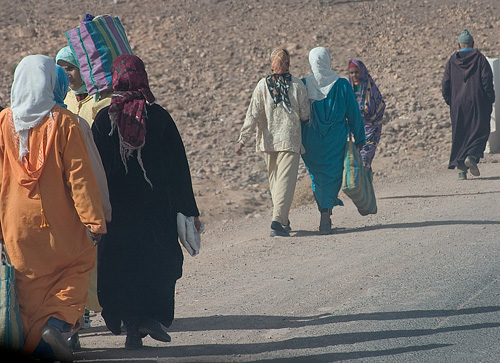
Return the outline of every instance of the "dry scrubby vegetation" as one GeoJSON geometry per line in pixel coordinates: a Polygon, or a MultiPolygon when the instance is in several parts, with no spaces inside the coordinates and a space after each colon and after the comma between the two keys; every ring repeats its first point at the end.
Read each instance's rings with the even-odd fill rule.
{"type": "MultiPolygon", "coordinates": [[[[67,42],[63,32],[78,25],[85,13],[114,15],[120,18],[126,30],[134,52],[144,60],[149,74],[151,87],[159,103],[170,111],[177,123],[185,142],[197,196],[205,220],[228,219],[267,213],[270,203],[263,160],[250,145],[246,149],[243,157],[236,157],[233,152],[233,145],[242,124],[251,93],[258,80],[269,71],[268,55],[273,46],[287,47],[292,54],[292,73],[300,78],[309,72],[307,57],[310,49],[319,45],[327,47],[332,53],[334,70],[346,77],[347,61],[351,58],[363,59],[386,98],[388,124],[384,129],[375,164],[376,183],[392,176],[446,167],[450,145],[451,131],[447,108],[440,95],[440,82],[445,62],[455,49],[458,35],[463,28],[468,28],[474,36],[478,47],[488,56],[498,57],[500,53],[500,3],[496,0],[375,0],[371,1],[325,0],[280,2],[268,0],[197,0],[175,1],[151,0],[138,1],[126,0],[111,1],[23,0],[14,4],[8,0],[1,0],[0,4],[5,10],[15,6],[15,11],[5,12],[0,29],[1,48],[0,73],[3,81],[0,90],[0,105],[8,106],[13,69],[23,56],[38,53],[54,56],[67,42]]],[[[312,202],[307,174],[302,165],[295,204],[312,202]]]]}

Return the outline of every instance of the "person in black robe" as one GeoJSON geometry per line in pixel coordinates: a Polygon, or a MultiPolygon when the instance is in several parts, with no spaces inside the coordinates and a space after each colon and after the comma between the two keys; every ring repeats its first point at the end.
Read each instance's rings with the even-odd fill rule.
{"type": "Polygon", "coordinates": [[[127,330],[125,349],[138,349],[142,347],[142,338],[148,334],[156,340],[171,341],[166,329],[173,322],[175,283],[182,276],[183,254],[178,240],[177,223],[177,213],[195,217],[195,227],[200,231],[199,213],[193,192],[189,167],[183,143],[176,126],[169,113],[159,105],[153,104],[154,98],[149,88],[146,71],[143,62],[135,55],[121,55],[114,60],[112,67],[113,87],[114,91],[110,105],[99,112],[92,126],[93,135],[107,175],[110,199],[113,211],[112,220],[108,225],[108,233],[98,247],[98,298],[103,309],[102,315],[109,330],[115,334],[120,334],[122,320],[127,330]]]}
{"type": "Polygon", "coordinates": [[[453,54],[447,63],[442,81],[442,94],[446,103],[450,106],[450,112],[452,127],[452,146],[449,164],[450,169],[458,168],[460,180],[467,179],[467,172],[469,169],[472,175],[479,177],[480,173],[477,164],[484,156],[484,152],[490,133],[490,119],[492,111],[492,105],[495,101],[492,70],[485,56],[478,50],[474,48],[474,40],[468,31],[464,29],[459,38],[459,51],[453,54]]]}

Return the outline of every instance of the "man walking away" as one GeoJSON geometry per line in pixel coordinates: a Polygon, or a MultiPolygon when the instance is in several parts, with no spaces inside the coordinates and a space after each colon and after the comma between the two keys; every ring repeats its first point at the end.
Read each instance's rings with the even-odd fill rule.
{"type": "Polygon", "coordinates": [[[452,147],[449,165],[450,170],[457,167],[459,180],[466,180],[468,169],[474,177],[480,175],[477,164],[484,155],[484,151],[490,134],[490,120],[492,109],[492,105],[495,101],[492,70],[485,56],[478,50],[474,48],[474,40],[472,36],[467,30],[463,30],[459,37],[459,50],[452,55],[447,63],[442,81],[442,94],[446,103],[450,106],[450,114],[452,125],[452,147]]]}

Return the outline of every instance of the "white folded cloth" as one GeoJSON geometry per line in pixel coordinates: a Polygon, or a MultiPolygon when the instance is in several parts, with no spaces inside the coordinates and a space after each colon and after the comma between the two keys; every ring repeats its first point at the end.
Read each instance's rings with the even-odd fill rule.
{"type": "Polygon", "coordinates": [[[179,239],[181,243],[185,248],[191,256],[196,256],[199,252],[200,248],[201,240],[200,234],[196,228],[194,222],[194,216],[187,217],[179,212],[177,215],[177,227],[179,239]]]}

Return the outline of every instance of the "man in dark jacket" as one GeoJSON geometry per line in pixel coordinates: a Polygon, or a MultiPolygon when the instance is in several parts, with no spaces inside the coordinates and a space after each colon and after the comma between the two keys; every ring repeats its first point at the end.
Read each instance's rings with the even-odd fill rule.
{"type": "Polygon", "coordinates": [[[447,63],[442,81],[442,94],[446,103],[450,106],[450,113],[452,125],[452,146],[449,164],[450,169],[458,168],[460,180],[467,179],[467,173],[469,169],[472,175],[479,177],[480,173],[477,164],[483,156],[490,132],[490,120],[492,109],[492,105],[495,101],[495,95],[493,83],[493,74],[490,66],[485,56],[478,50],[474,48],[474,41],[472,36],[467,30],[463,30],[459,38],[459,50],[451,56],[447,63]]]}

